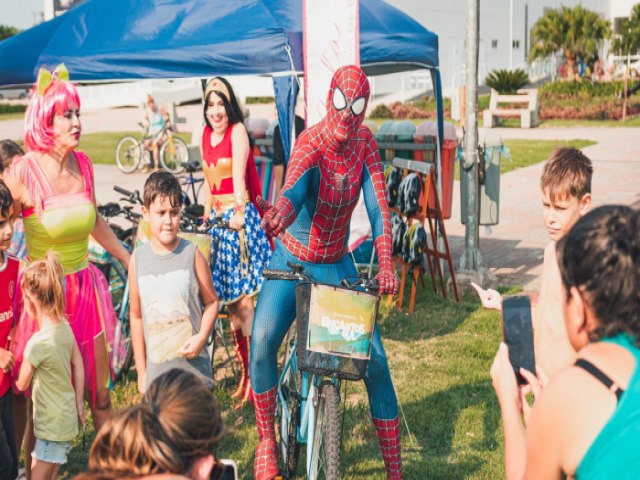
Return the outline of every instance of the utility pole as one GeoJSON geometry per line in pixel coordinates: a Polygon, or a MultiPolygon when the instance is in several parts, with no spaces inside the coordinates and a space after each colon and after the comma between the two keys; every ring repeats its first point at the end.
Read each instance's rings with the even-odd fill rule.
{"type": "Polygon", "coordinates": [[[467,199],[465,237],[465,246],[459,269],[464,271],[479,272],[481,268],[481,261],[479,249],[479,213],[478,190],[478,159],[477,91],[478,77],[479,34],[479,0],[467,0],[466,62],[466,115],[463,159],[461,173],[461,182],[466,182],[467,199]]]}

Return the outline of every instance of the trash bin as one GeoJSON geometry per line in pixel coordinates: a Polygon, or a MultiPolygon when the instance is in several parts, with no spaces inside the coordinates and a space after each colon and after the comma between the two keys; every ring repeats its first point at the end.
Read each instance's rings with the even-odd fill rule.
{"type": "MultiPolygon", "coordinates": [[[[443,135],[444,139],[441,159],[442,183],[442,195],[440,204],[443,217],[446,219],[451,218],[454,172],[457,146],[458,146],[457,133],[454,125],[445,121],[443,135]]],[[[437,144],[437,122],[433,121],[421,123],[416,129],[416,132],[413,137],[415,143],[428,143],[432,141],[437,144]]],[[[436,153],[417,150],[414,152],[416,161],[424,161],[427,157],[429,162],[435,163],[436,153]]],[[[429,196],[429,208],[435,208],[435,192],[431,190],[429,196]]]]}
{"type": "MultiPolygon", "coordinates": [[[[504,145],[501,139],[486,140],[483,149],[483,153],[478,167],[479,183],[479,225],[495,225],[499,223],[499,201],[500,179],[500,166],[502,154],[505,150],[504,145]]],[[[461,199],[461,220],[464,225],[466,223],[467,209],[467,191],[466,182],[461,181],[460,185],[461,199]]]]}
{"type": "MultiPolygon", "coordinates": [[[[394,122],[390,120],[381,124],[378,129],[374,134],[375,139],[377,143],[386,142],[393,142],[393,135],[391,132],[391,128],[394,122]]],[[[382,162],[392,162],[392,154],[390,150],[379,149],[380,153],[380,157],[382,162]]]]}
{"type": "MultiPolygon", "coordinates": [[[[393,136],[393,142],[398,143],[413,143],[413,137],[416,131],[416,127],[415,124],[409,121],[395,121],[391,126],[390,132],[393,136]]],[[[395,155],[396,157],[408,159],[413,159],[413,150],[396,150],[395,155]]]]}

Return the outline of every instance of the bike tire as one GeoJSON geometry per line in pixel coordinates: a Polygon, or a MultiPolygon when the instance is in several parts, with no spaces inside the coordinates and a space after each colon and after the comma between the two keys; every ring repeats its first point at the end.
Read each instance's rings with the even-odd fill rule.
{"type": "Polygon", "coordinates": [[[189,153],[188,148],[185,142],[179,138],[174,136],[173,139],[173,152],[171,152],[170,139],[164,142],[161,147],[159,155],[161,165],[166,171],[175,174],[181,173],[184,169],[181,164],[189,160],[189,153]]]}
{"type": "MultiPolygon", "coordinates": [[[[277,411],[278,423],[278,429],[280,436],[280,449],[282,456],[284,465],[288,478],[294,478],[297,469],[300,453],[300,445],[298,441],[298,431],[300,420],[301,399],[299,394],[301,383],[301,375],[298,370],[290,369],[283,381],[280,387],[286,402],[290,417],[288,421],[282,416],[282,407],[279,398],[277,411]]],[[[292,342],[287,340],[285,358],[285,362],[291,355],[295,355],[295,350],[291,349],[292,342]]]]}
{"type": "Polygon", "coordinates": [[[114,343],[112,359],[112,366],[115,382],[125,378],[132,364],[133,356],[129,318],[129,311],[128,307],[123,318],[119,318],[116,327],[116,331],[114,337],[114,343]]]}
{"type": "Polygon", "coordinates": [[[322,384],[319,390],[313,444],[311,466],[309,474],[309,480],[335,480],[339,479],[340,461],[340,427],[339,394],[338,387],[327,379],[322,384]]]}
{"type": "Polygon", "coordinates": [[[115,159],[117,167],[124,173],[128,174],[134,172],[138,167],[142,158],[142,146],[136,138],[132,136],[125,136],[120,139],[116,147],[115,159]]]}

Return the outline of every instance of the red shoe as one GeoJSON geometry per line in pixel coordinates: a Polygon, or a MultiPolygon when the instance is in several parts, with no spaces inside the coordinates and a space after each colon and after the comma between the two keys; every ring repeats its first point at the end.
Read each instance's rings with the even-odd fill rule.
{"type": "Polygon", "coordinates": [[[395,419],[387,420],[373,419],[380,445],[383,458],[387,473],[388,480],[403,480],[403,474],[401,457],[400,436],[399,421],[397,417],[395,419]]]}
{"type": "Polygon", "coordinates": [[[277,387],[265,392],[260,394],[253,392],[256,419],[259,441],[255,451],[254,468],[254,480],[271,480],[278,476],[279,472],[277,465],[278,461],[278,455],[277,444],[274,425],[277,394],[277,387]]]}

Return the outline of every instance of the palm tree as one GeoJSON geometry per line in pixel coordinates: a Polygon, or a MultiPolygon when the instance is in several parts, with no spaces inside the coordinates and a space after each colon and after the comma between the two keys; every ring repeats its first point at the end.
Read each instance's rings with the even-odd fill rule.
{"type": "Polygon", "coordinates": [[[580,4],[572,8],[563,6],[559,9],[550,10],[535,22],[531,32],[531,42],[532,46],[528,60],[542,59],[561,51],[567,62],[567,73],[570,81],[575,78],[575,65],[576,57],[586,58],[596,56],[605,39],[610,35],[611,27],[609,22],[603,19],[595,12],[585,9],[580,4]]]}

